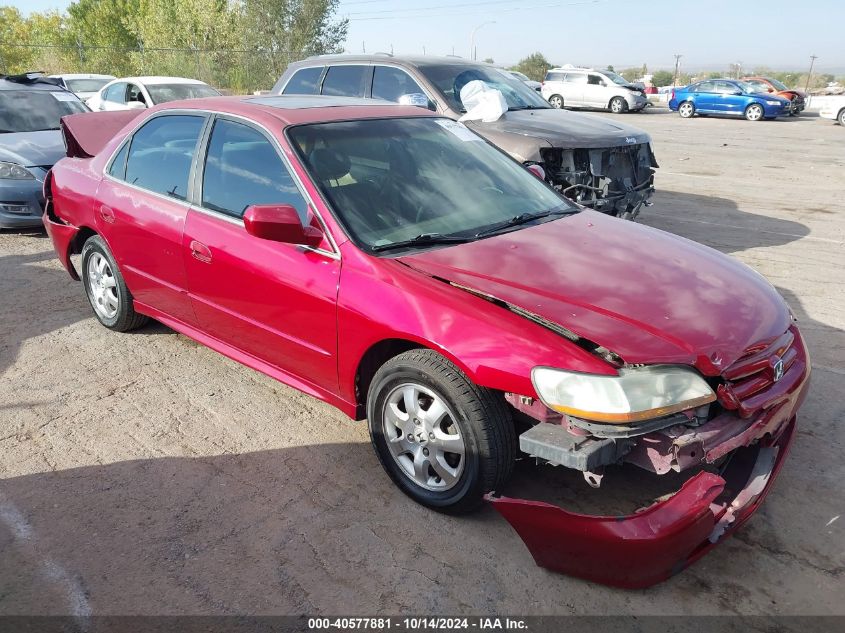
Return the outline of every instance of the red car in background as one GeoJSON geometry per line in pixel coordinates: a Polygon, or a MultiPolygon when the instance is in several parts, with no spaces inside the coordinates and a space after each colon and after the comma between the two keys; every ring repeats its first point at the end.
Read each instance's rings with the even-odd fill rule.
{"type": "Polygon", "coordinates": [[[727,256],[670,234],[580,208],[461,124],[417,108],[330,97],[240,97],[175,102],[138,112],[79,114],[62,119],[69,154],[56,165],[45,182],[47,228],[59,258],[72,277],[81,278],[96,318],[107,328],[128,332],[152,318],[259,371],[334,405],[355,419],[367,419],[376,454],[394,483],[415,501],[442,511],[467,512],[487,500],[515,527],[540,565],[605,583],[631,587],[651,585],[682,569],[748,518],[766,495],[788,451],[811,369],[804,343],[785,302],[764,278],[727,256]],[[543,502],[498,496],[520,452],[579,471],[592,487],[606,477],[626,477],[625,462],[660,476],[676,470],[688,476],[680,491],[631,516],[583,516],[543,502]],[[81,271],[74,269],[72,254],[81,254],[81,271]]]}
{"type": "Polygon", "coordinates": [[[796,116],[804,110],[806,105],[806,93],[800,90],[787,88],[785,84],[775,79],[761,76],[755,76],[753,77],[745,77],[741,80],[750,84],[761,93],[773,93],[790,101],[789,115],[796,116]]]}

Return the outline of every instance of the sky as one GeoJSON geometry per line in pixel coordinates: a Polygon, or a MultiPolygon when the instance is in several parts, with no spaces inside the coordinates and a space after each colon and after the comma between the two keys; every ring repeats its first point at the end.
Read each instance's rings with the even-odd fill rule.
{"type": "MultiPolygon", "coordinates": [[[[538,50],[552,63],[603,67],[610,64],[619,69],[647,64],[651,70],[674,67],[674,54],[681,54],[681,69],[726,69],[730,63],[741,62],[745,69],[763,66],[778,70],[807,70],[811,55],[817,55],[815,71],[845,74],[845,0],[767,0],[760,2],[717,0],[701,3],[678,0],[341,0],[339,15],[350,19],[346,52],[393,52],[397,54],[453,54],[470,57],[470,41],[474,30],[478,59],[490,58],[507,66],[538,50]]],[[[66,8],[70,0],[0,0],[0,4],[12,4],[24,12],[66,8]]]]}

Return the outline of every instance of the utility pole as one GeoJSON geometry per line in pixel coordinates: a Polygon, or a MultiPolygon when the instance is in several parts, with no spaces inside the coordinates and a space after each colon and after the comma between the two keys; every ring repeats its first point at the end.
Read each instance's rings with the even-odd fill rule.
{"type": "Polygon", "coordinates": [[[673,79],[672,83],[673,87],[677,85],[677,81],[679,73],[679,69],[680,59],[684,56],[681,54],[675,54],[675,65],[673,79]]]}
{"type": "Polygon", "coordinates": [[[366,54],[366,48],[365,41],[362,41],[362,53],[366,54]]]}
{"type": "Polygon", "coordinates": [[[494,21],[487,21],[477,26],[471,31],[470,44],[470,55],[472,60],[476,59],[475,35],[478,30],[487,25],[493,24],[497,23],[494,21]]]}
{"type": "Polygon", "coordinates": [[[814,63],[818,56],[816,55],[811,55],[810,58],[811,62],[810,67],[805,85],[805,92],[807,92],[809,88],[809,85],[813,70],[814,63]]]}

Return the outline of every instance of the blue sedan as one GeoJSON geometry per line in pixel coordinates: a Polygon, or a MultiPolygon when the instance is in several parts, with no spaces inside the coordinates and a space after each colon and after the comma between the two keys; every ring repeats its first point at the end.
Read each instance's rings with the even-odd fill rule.
{"type": "Polygon", "coordinates": [[[772,94],[757,92],[753,86],[743,81],[724,79],[704,80],[672,91],[669,103],[670,110],[678,112],[681,117],[690,118],[696,114],[743,116],[750,121],[758,121],[764,119],[770,119],[789,114],[790,104],[788,100],[772,94]]]}

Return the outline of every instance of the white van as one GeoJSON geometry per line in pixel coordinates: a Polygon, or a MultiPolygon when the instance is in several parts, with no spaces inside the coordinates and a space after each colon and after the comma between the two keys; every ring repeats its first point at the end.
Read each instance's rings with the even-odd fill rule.
{"type": "Polygon", "coordinates": [[[567,66],[548,70],[540,91],[542,95],[554,108],[591,108],[606,109],[614,113],[630,112],[642,110],[649,104],[642,84],[632,84],[619,75],[611,71],[567,66]]]}

